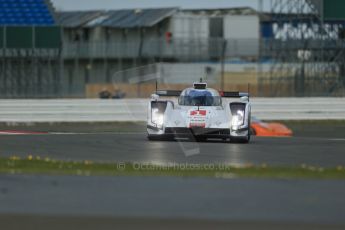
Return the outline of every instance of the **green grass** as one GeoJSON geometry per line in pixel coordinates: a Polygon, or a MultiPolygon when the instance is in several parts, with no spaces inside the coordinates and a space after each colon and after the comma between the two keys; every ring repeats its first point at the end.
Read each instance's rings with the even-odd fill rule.
{"type": "Polygon", "coordinates": [[[52,160],[47,158],[43,159],[36,157],[29,156],[24,159],[16,157],[4,158],[0,158],[0,173],[5,174],[35,174],[58,175],[72,175],[89,176],[93,175],[112,176],[169,176],[192,177],[234,178],[235,177],[258,178],[294,178],[333,179],[345,179],[345,167],[341,166],[330,168],[322,168],[303,165],[296,167],[271,167],[267,165],[249,165],[238,167],[226,165],[214,165],[184,164],[164,165],[162,166],[150,164],[126,163],[95,163],[90,161],[78,162],[52,160]]]}
{"type": "Polygon", "coordinates": [[[130,132],[146,132],[146,122],[140,122],[142,121],[135,122],[127,121],[129,122],[123,121],[115,121],[113,122],[51,122],[53,123],[47,122],[34,122],[30,123],[22,122],[17,123],[5,122],[0,122],[0,130],[12,130],[29,131],[52,132],[73,132],[92,133],[115,132],[127,133],[130,132]]]}

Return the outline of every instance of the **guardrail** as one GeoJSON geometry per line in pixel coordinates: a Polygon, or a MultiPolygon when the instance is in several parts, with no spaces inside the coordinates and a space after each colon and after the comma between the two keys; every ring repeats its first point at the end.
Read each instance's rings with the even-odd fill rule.
{"type": "MultiPolygon", "coordinates": [[[[95,122],[118,121],[146,121],[147,99],[100,100],[98,99],[72,99],[50,100],[0,100],[0,122],[95,122]]],[[[266,120],[338,120],[345,119],[345,98],[252,98],[252,115],[258,118],[266,120]]]]}

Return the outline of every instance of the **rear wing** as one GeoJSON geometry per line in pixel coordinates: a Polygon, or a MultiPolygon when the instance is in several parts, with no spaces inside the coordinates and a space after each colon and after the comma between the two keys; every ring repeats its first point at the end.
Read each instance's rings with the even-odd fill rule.
{"type": "Polygon", "coordinates": [[[235,98],[248,97],[249,99],[249,93],[241,92],[224,92],[224,91],[222,92],[221,90],[220,95],[222,97],[235,98]]]}
{"type": "MultiPolygon", "coordinates": [[[[167,97],[176,97],[180,96],[180,95],[182,91],[178,90],[157,90],[156,93],[158,96],[167,97]]],[[[220,92],[220,96],[223,97],[234,98],[249,97],[249,93],[241,92],[220,92]]]]}
{"type": "Polygon", "coordinates": [[[158,96],[167,97],[179,97],[182,91],[178,90],[157,90],[156,93],[158,96]]]}

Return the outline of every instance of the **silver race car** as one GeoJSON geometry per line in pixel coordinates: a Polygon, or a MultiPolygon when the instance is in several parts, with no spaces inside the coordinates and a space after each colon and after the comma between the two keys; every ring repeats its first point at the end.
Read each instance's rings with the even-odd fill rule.
{"type": "Polygon", "coordinates": [[[148,105],[147,128],[148,140],[154,140],[171,139],[191,137],[198,141],[204,141],[210,138],[217,138],[234,142],[248,143],[250,139],[250,128],[251,106],[249,100],[249,93],[231,92],[220,92],[211,88],[207,88],[207,83],[194,83],[193,87],[184,89],[183,91],[165,90],[158,90],[151,95],[151,99],[148,105]]]}

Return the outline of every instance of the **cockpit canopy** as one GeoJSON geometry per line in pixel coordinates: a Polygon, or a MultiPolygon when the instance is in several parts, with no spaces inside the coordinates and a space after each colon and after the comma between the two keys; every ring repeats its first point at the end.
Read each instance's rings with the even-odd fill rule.
{"type": "Polygon", "coordinates": [[[179,98],[179,105],[184,106],[221,106],[222,102],[221,98],[219,94],[216,90],[210,89],[200,90],[192,88],[189,88],[184,90],[179,98]]]}

